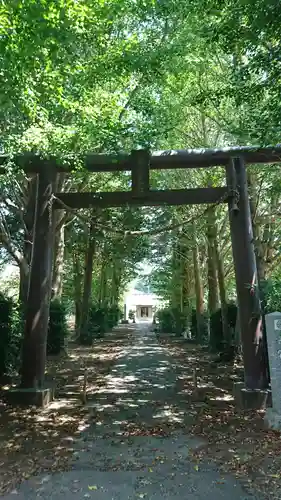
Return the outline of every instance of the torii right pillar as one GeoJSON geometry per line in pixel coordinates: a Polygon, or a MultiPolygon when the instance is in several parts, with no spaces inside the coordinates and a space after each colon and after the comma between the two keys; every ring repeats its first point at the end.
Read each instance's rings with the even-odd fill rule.
{"type": "Polygon", "coordinates": [[[227,182],[229,193],[229,215],[233,255],[235,271],[241,340],[243,353],[244,369],[244,383],[234,384],[234,394],[237,405],[245,409],[259,409],[265,407],[268,395],[268,383],[265,350],[262,327],[262,314],[259,293],[251,214],[249,201],[246,169],[243,157],[232,158],[226,170],[227,182]]]}

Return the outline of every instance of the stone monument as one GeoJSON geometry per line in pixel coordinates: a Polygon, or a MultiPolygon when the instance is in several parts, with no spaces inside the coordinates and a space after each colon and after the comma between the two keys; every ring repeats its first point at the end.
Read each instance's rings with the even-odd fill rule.
{"type": "Polygon", "coordinates": [[[271,382],[272,402],[272,408],[266,409],[265,421],[268,427],[277,430],[281,430],[281,312],[273,312],[265,316],[267,340],[269,364],[271,382]]]}

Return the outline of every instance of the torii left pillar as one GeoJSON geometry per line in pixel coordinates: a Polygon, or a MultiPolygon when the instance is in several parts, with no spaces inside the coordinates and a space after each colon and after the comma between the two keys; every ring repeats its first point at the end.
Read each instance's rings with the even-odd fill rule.
{"type": "Polygon", "coordinates": [[[54,235],[52,205],[52,198],[56,174],[51,165],[40,159],[40,167],[37,182],[37,190],[32,254],[28,295],[25,311],[25,324],[22,357],[21,384],[19,389],[14,391],[14,400],[27,404],[34,404],[38,406],[45,406],[52,398],[52,391],[44,386],[48,327],[50,304],[54,235]]]}

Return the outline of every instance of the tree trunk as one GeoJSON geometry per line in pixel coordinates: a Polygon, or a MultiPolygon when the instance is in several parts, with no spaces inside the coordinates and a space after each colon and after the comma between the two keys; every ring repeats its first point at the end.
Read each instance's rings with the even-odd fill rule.
{"type": "Polygon", "coordinates": [[[259,282],[262,282],[265,278],[266,271],[264,250],[262,242],[262,237],[261,228],[257,220],[258,203],[258,199],[257,192],[258,194],[257,182],[254,174],[247,171],[248,188],[251,196],[249,198],[250,207],[252,224],[252,229],[254,241],[254,245],[256,260],[257,273],[259,282]]]}
{"type": "Polygon", "coordinates": [[[77,335],[80,330],[81,319],[82,299],[82,274],[81,267],[79,259],[79,254],[74,251],[72,255],[73,259],[73,270],[74,292],[75,314],[75,329],[77,335]]]}
{"type": "Polygon", "coordinates": [[[199,254],[197,241],[196,234],[196,228],[193,222],[193,233],[192,231],[193,241],[192,251],[193,257],[194,279],[195,292],[196,298],[196,314],[197,336],[197,341],[200,343],[203,339],[205,331],[204,305],[204,295],[201,277],[199,261],[199,254]]]}
{"type": "Polygon", "coordinates": [[[177,235],[177,239],[174,243],[172,252],[172,279],[171,300],[171,304],[172,308],[177,310],[181,310],[182,306],[182,291],[181,268],[181,263],[180,250],[181,250],[179,242],[179,235],[177,235]]]}
{"type": "MultiPolygon", "coordinates": [[[[61,299],[63,288],[63,272],[64,268],[65,248],[65,210],[56,210],[54,216],[55,231],[54,240],[54,261],[53,265],[52,286],[52,299],[61,299]]],[[[64,173],[59,173],[57,176],[56,188],[57,192],[62,192],[64,189],[64,185],[66,174],[64,173]]]]}
{"type": "Polygon", "coordinates": [[[103,264],[101,276],[101,281],[102,285],[101,286],[101,306],[106,305],[107,305],[108,301],[108,277],[110,269],[109,268],[109,263],[104,262],[103,264]]]}
{"type": "Polygon", "coordinates": [[[191,256],[191,252],[189,247],[188,242],[184,234],[180,235],[179,249],[180,253],[179,270],[180,301],[180,309],[186,319],[189,317],[190,309],[190,304],[191,290],[193,283],[191,276],[192,272],[192,266],[190,260],[191,256]]]}
{"type": "Polygon", "coordinates": [[[110,256],[108,255],[107,246],[105,242],[103,249],[102,256],[102,260],[100,272],[100,280],[99,301],[100,308],[108,302],[108,282],[110,267],[112,263],[111,262],[110,256]]]}
{"type": "Polygon", "coordinates": [[[23,254],[27,266],[20,266],[19,300],[25,306],[27,301],[28,293],[29,289],[30,267],[32,255],[32,247],[34,227],[35,215],[36,200],[37,186],[37,175],[33,174],[28,178],[27,195],[27,201],[25,206],[24,219],[25,231],[24,235],[23,254]]]}
{"type": "Polygon", "coordinates": [[[274,240],[272,226],[271,214],[276,208],[279,198],[279,194],[273,193],[271,194],[269,211],[270,215],[269,221],[264,226],[263,232],[257,216],[259,199],[257,195],[258,191],[256,179],[254,175],[247,170],[247,178],[249,189],[251,195],[249,199],[249,205],[251,217],[255,256],[257,273],[257,283],[259,290],[259,294],[262,317],[262,327],[263,337],[262,348],[266,374],[265,377],[269,384],[270,379],[268,355],[266,336],[266,326],[264,310],[266,306],[266,299],[263,286],[266,279],[266,273],[268,264],[272,255],[274,240]]]}
{"type": "Polygon", "coordinates": [[[218,352],[221,348],[221,344],[222,338],[217,337],[219,332],[216,331],[216,327],[213,323],[212,316],[219,308],[218,282],[217,277],[217,267],[216,262],[215,241],[216,234],[215,225],[216,224],[215,217],[215,209],[210,207],[207,217],[207,248],[208,254],[207,265],[208,287],[208,308],[210,320],[210,336],[209,341],[210,347],[213,352],[218,352]]]}
{"type": "Polygon", "coordinates": [[[191,316],[191,311],[192,297],[194,289],[193,267],[192,258],[192,252],[186,250],[186,257],[183,268],[183,309],[184,313],[187,318],[191,316]]]}
{"type": "Polygon", "coordinates": [[[27,301],[29,286],[29,270],[25,271],[27,270],[24,267],[20,266],[19,269],[20,274],[19,289],[19,300],[20,302],[23,306],[25,308],[27,301]]]}
{"type": "Polygon", "coordinates": [[[273,222],[274,216],[279,205],[279,192],[272,192],[268,201],[268,212],[267,219],[264,224],[260,222],[260,218],[258,216],[258,212],[259,194],[260,186],[257,185],[257,181],[255,175],[251,172],[247,171],[247,177],[250,193],[250,206],[253,232],[258,278],[259,283],[263,283],[267,276],[268,268],[272,261],[273,257],[275,240],[274,237],[273,222]]]}
{"type": "MultiPolygon", "coordinates": [[[[54,260],[52,282],[52,299],[61,299],[63,288],[63,271],[64,265],[65,243],[65,228],[64,224],[59,224],[58,228],[56,223],[56,230],[54,248],[54,260]]],[[[58,222],[63,215],[63,211],[57,210],[55,215],[58,222]]]]}
{"type": "Polygon", "coordinates": [[[91,304],[92,284],[93,267],[95,251],[96,246],[95,233],[95,225],[96,224],[92,223],[89,230],[88,243],[85,256],[85,262],[84,279],[83,292],[82,307],[81,312],[80,335],[81,337],[87,334],[88,325],[89,319],[89,309],[91,304]]]}
{"type": "Polygon", "coordinates": [[[111,305],[115,306],[118,305],[119,299],[119,294],[121,279],[121,275],[120,264],[119,260],[116,260],[113,264],[112,278],[111,291],[111,305]]]}
{"type": "Polygon", "coordinates": [[[215,243],[215,251],[216,261],[218,273],[218,279],[219,289],[221,308],[221,313],[223,332],[224,341],[225,347],[225,351],[229,351],[229,349],[232,343],[232,336],[230,327],[228,321],[228,308],[226,292],[225,283],[225,277],[223,264],[222,260],[220,256],[217,237],[216,236],[215,243]]]}

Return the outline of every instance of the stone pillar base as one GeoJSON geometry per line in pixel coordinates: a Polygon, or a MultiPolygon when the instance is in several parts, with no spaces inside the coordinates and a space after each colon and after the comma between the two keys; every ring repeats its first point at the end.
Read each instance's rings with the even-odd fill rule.
{"type": "Polygon", "coordinates": [[[268,408],[266,411],[265,417],[264,420],[265,424],[268,429],[272,429],[278,431],[280,431],[281,429],[281,413],[277,413],[277,412],[272,409],[274,408],[268,408]]]}
{"type": "Polygon", "coordinates": [[[43,408],[47,406],[54,398],[54,389],[52,388],[36,389],[32,388],[30,389],[15,388],[5,391],[4,397],[8,404],[14,405],[27,406],[34,406],[43,408]]]}
{"type": "Polygon", "coordinates": [[[246,389],[243,382],[239,382],[234,384],[233,394],[236,406],[241,409],[248,410],[261,410],[267,408],[268,395],[269,391],[267,389],[261,390],[256,390],[246,389]]]}

